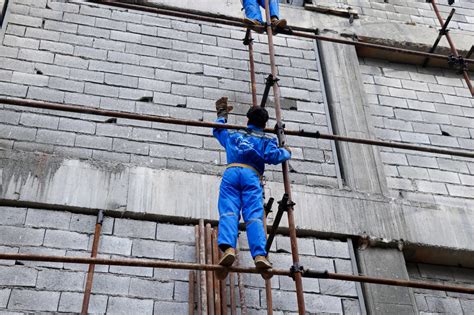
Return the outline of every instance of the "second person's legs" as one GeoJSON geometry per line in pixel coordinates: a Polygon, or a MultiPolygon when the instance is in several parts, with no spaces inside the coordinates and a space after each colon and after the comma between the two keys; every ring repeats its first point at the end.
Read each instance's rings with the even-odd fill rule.
{"type": "Polygon", "coordinates": [[[258,21],[263,24],[262,16],[259,4],[257,0],[243,0],[243,4],[245,12],[246,17],[249,19],[258,21]]]}
{"type": "MultiPolygon", "coordinates": [[[[275,17],[275,18],[279,19],[279,1],[277,0],[269,0],[270,12],[270,16],[271,18],[275,17]]],[[[265,8],[265,0],[258,0],[259,5],[263,8],[265,8]]]]}

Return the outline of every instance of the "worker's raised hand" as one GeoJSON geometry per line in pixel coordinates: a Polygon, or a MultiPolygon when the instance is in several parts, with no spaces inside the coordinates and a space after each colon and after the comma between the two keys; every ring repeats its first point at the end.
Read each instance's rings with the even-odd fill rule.
{"type": "Polygon", "coordinates": [[[228,105],[228,97],[222,97],[216,101],[215,106],[216,104],[217,117],[222,117],[226,119],[227,119],[228,115],[228,113],[232,111],[233,110],[233,106],[228,105]]]}
{"type": "Polygon", "coordinates": [[[285,145],[282,147],[290,153],[291,156],[292,152],[289,146],[285,145]]]}

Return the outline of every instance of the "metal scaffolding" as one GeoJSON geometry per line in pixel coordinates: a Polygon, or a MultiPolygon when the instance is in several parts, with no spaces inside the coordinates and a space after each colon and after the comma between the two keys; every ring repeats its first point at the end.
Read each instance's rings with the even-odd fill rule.
{"type": "MultiPolygon", "coordinates": [[[[302,278],[330,279],[446,291],[474,294],[474,288],[438,284],[426,282],[381,278],[347,274],[331,273],[326,270],[308,269],[300,264],[299,259],[294,213],[294,205],[292,201],[288,162],[283,162],[282,167],[283,181],[285,194],[280,202],[279,211],[267,241],[267,248],[269,249],[283,214],[287,213],[293,265],[288,269],[272,269],[263,271],[253,268],[239,266],[226,268],[216,264],[220,255],[215,242],[217,232],[201,220],[195,231],[196,241],[196,263],[188,263],[143,259],[107,259],[97,258],[100,234],[104,212],[99,210],[94,236],[91,257],[66,257],[25,254],[0,254],[1,260],[37,261],[89,264],[82,308],[82,314],[87,314],[92,286],[95,265],[110,265],[140,267],[185,269],[205,272],[198,274],[190,273],[190,286],[196,282],[200,292],[197,301],[199,314],[227,314],[227,302],[226,283],[214,277],[213,272],[222,271],[238,273],[262,274],[265,279],[275,275],[292,277],[295,282],[299,314],[305,315],[305,308],[302,278]]],[[[266,132],[275,133],[281,147],[286,144],[286,135],[356,143],[469,158],[474,158],[474,152],[379,140],[348,137],[301,130],[285,130],[282,118],[280,100],[280,89],[278,84],[272,25],[256,26],[258,31],[265,31],[268,37],[269,54],[271,73],[267,80],[271,80],[273,84],[267,84],[262,100],[264,106],[271,86],[273,90],[276,118],[276,128],[265,128],[266,132]]],[[[1,104],[104,116],[209,128],[245,129],[245,126],[179,119],[159,116],[106,110],[96,108],[12,98],[0,98],[1,104]]],[[[240,19],[225,16],[168,7],[153,7],[108,0],[89,0],[89,2],[130,9],[239,27],[246,27],[240,19]]],[[[351,45],[359,47],[380,49],[402,54],[408,54],[426,58],[443,60],[453,63],[453,57],[434,54],[435,46],[430,53],[318,35],[316,30],[298,27],[289,27],[278,31],[280,33],[318,40],[351,45]]],[[[252,92],[252,105],[257,107],[257,96],[253,55],[252,31],[248,28],[244,41],[249,50],[250,72],[252,92]]],[[[435,0],[430,0],[444,31],[439,35],[437,43],[443,35],[447,37],[455,58],[460,59],[455,47],[446,31],[448,21],[444,23],[437,9],[435,0]]],[[[270,280],[266,280],[267,313],[273,314],[270,280]]],[[[235,297],[233,293],[234,279],[231,273],[231,289],[230,294],[231,314],[235,314],[235,297]]],[[[461,71],[473,96],[474,92],[466,67],[462,67],[461,71]]],[[[194,313],[194,298],[190,287],[190,303],[189,314],[194,313]]],[[[270,22],[269,0],[265,0],[266,8],[266,20],[270,22]]],[[[474,60],[462,59],[466,62],[474,60]]],[[[243,296],[239,294],[242,302],[243,296]]]]}

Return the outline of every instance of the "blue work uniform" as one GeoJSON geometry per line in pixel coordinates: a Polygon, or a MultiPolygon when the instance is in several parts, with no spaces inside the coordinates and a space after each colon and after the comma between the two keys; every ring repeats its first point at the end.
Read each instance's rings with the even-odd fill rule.
{"type": "MultiPolygon", "coordinates": [[[[260,5],[263,9],[265,6],[265,1],[263,0],[243,0],[243,4],[246,16],[250,19],[257,20],[262,23],[263,23],[262,16],[260,9],[260,5]]],[[[270,12],[270,16],[272,17],[274,16],[278,18],[279,16],[279,0],[269,0],[270,12]]]]}
{"type": "MultiPolygon", "coordinates": [[[[290,159],[291,155],[286,149],[278,147],[276,139],[268,136],[259,128],[249,124],[247,130],[233,130],[214,128],[213,133],[221,145],[226,149],[227,164],[239,163],[247,166],[230,167],[225,170],[220,187],[218,207],[220,216],[218,234],[218,243],[220,247],[227,246],[236,248],[238,233],[238,226],[240,218],[240,210],[242,210],[242,215],[245,223],[250,250],[253,258],[258,255],[267,256],[265,248],[266,238],[263,222],[264,212],[263,206],[262,187],[260,177],[264,174],[264,164],[278,164],[290,159]]],[[[215,122],[222,123],[227,122],[224,118],[218,118],[215,122]]]]}

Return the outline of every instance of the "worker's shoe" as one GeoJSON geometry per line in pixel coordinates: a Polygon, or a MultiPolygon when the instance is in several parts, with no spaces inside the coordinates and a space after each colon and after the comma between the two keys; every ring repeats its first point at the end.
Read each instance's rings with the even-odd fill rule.
{"type": "Polygon", "coordinates": [[[245,19],[244,17],[244,24],[251,29],[260,34],[264,33],[264,26],[260,21],[252,19],[246,17],[245,19]]]}
{"type": "Polygon", "coordinates": [[[275,36],[279,31],[280,31],[284,29],[287,25],[287,21],[284,19],[279,19],[275,16],[271,18],[272,31],[275,36]]]}
{"type": "Polygon", "coordinates": [[[269,261],[265,256],[257,255],[254,260],[256,268],[261,270],[260,274],[264,280],[268,280],[272,278],[272,274],[268,270],[272,268],[272,264],[269,261]]]}
{"type": "MultiPolygon", "coordinates": [[[[234,262],[236,257],[235,254],[235,249],[233,248],[229,248],[225,250],[224,254],[220,260],[218,264],[224,267],[231,267],[234,262]]],[[[227,268],[219,270],[215,270],[215,274],[218,280],[224,280],[227,276],[229,272],[227,268]]]]}
{"type": "Polygon", "coordinates": [[[230,247],[226,249],[222,257],[219,262],[219,265],[227,267],[231,267],[234,262],[236,257],[235,250],[235,249],[231,247],[230,247]]]}
{"type": "Polygon", "coordinates": [[[256,268],[259,269],[268,269],[272,268],[272,264],[269,261],[265,256],[257,255],[254,260],[256,268]]]}

